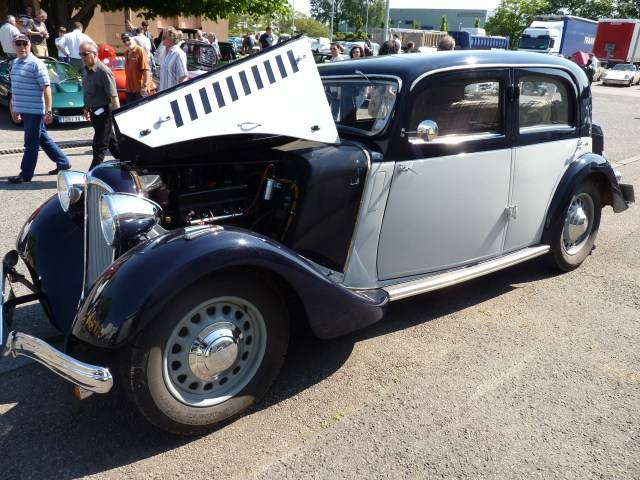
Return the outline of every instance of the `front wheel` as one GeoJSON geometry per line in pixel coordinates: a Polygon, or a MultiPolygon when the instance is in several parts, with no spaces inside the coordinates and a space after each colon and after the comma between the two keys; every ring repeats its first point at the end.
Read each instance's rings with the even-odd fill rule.
{"type": "Polygon", "coordinates": [[[289,322],[281,297],[258,275],[246,269],[227,272],[184,291],[149,325],[123,353],[122,371],[125,388],[138,409],[155,425],[172,433],[194,435],[205,433],[248,410],[263,397],[280,370],[287,350],[289,334],[289,322]]]}
{"type": "Polygon", "coordinates": [[[594,245],[600,224],[602,204],[600,192],[598,187],[593,181],[587,181],[577,187],[564,211],[564,222],[555,227],[550,236],[551,242],[550,258],[553,266],[563,271],[571,271],[578,267],[590,253],[594,245]]]}

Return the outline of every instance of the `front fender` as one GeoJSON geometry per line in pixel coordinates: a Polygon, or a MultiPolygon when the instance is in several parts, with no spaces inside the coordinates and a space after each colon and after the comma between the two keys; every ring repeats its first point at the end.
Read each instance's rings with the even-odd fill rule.
{"type": "Polygon", "coordinates": [[[190,229],[175,230],[138,246],[119,258],[98,278],[81,307],[74,322],[72,335],[89,344],[101,348],[118,348],[129,341],[155,318],[172,298],[185,288],[217,271],[233,267],[255,268],[273,272],[286,281],[296,292],[305,308],[310,325],[315,334],[322,338],[334,337],[371,324],[381,319],[386,309],[388,298],[383,290],[352,291],[330,280],[293,251],[270,239],[246,230],[228,227],[211,227],[198,230],[190,229]]]}
{"type": "Polygon", "coordinates": [[[584,155],[570,165],[558,185],[548,211],[545,223],[545,231],[550,231],[552,226],[564,221],[563,211],[570,200],[576,187],[588,177],[593,178],[600,186],[603,196],[603,205],[611,205],[615,213],[622,212],[628,208],[617,180],[613,169],[607,160],[601,156],[593,153],[584,155]]]}
{"type": "Polygon", "coordinates": [[[22,229],[17,240],[17,250],[30,271],[34,284],[41,293],[40,301],[51,323],[65,334],[69,331],[76,312],[82,289],[83,253],[83,224],[81,216],[73,215],[63,211],[55,194],[31,214],[22,229]]]}

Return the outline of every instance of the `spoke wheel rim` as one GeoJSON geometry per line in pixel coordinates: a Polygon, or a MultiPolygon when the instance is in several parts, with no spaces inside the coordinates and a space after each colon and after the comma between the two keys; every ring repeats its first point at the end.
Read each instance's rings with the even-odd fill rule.
{"type": "Polygon", "coordinates": [[[166,386],[174,398],[186,405],[196,407],[210,407],[221,403],[238,394],[254,377],[264,357],[267,340],[266,324],[260,311],[254,304],[240,297],[226,296],[212,298],[198,305],[181,318],[170,335],[163,351],[163,374],[166,386]]]}
{"type": "Polygon", "coordinates": [[[588,241],[593,227],[594,214],[595,210],[593,200],[589,194],[585,193],[581,193],[573,197],[566,215],[562,238],[562,246],[563,250],[567,255],[572,256],[580,253],[583,248],[588,241]]]}

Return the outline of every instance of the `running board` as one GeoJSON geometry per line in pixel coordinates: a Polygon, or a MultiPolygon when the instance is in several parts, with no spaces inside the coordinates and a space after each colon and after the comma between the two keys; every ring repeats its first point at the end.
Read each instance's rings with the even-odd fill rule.
{"type": "Polygon", "coordinates": [[[488,261],[472,266],[458,270],[448,272],[410,281],[384,287],[382,288],[389,294],[389,301],[393,301],[443,288],[470,280],[517,264],[536,257],[546,254],[551,248],[547,245],[542,245],[538,246],[526,248],[493,260],[488,261]]]}

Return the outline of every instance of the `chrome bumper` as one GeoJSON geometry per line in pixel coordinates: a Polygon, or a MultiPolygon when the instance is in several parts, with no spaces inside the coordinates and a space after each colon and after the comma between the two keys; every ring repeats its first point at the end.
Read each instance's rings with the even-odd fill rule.
{"type": "Polygon", "coordinates": [[[85,390],[96,393],[108,393],[113,386],[113,377],[107,368],[88,364],[75,359],[61,352],[40,339],[20,332],[11,331],[7,337],[6,345],[2,345],[5,316],[4,293],[7,271],[7,265],[3,262],[0,280],[0,356],[10,356],[15,357],[19,355],[25,356],[40,363],[56,374],[85,390]]]}

